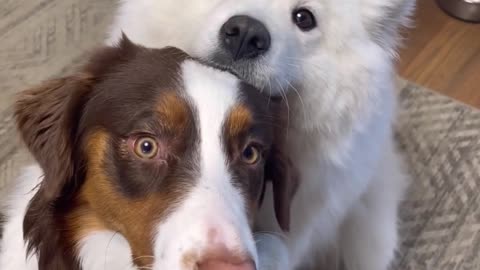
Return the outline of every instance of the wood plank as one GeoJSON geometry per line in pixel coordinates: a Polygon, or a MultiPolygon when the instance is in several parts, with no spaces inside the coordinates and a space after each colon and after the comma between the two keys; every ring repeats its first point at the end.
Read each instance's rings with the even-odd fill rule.
{"type": "Polygon", "coordinates": [[[400,59],[398,63],[399,74],[409,80],[473,106],[480,108],[480,24],[469,24],[452,18],[439,9],[433,0],[418,0],[417,10],[414,17],[415,27],[404,32],[405,42],[404,46],[400,51],[400,59]]]}

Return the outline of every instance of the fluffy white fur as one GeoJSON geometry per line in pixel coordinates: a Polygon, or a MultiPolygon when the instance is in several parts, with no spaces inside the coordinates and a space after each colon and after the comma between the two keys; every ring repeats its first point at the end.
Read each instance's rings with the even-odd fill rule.
{"type": "MultiPolygon", "coordinates": [[[[237,72],[246,80],[261,88],[286,96],[290,107],[289,152],[301,174],[301,186],[293,202],[291,231],[286,237],[286,247],[266,241],[259,245],[261,266],[259,270],[288,269],[319,266],[318,258],[325,254],[336,254],[338,260],[343,259],[348,270],[385,270],[392,259],[397,245],[397,207],[403,195],[406,183],[392,137],[392,123],[395,113],[394,73],[393,62],[398,41],[398,28],[406,24],[414,5],[414,0],[206,0],[124,0],[121,5],[108,42],[116,42],[122,30],[135,42],[154,47],[177,46],[196,56],[206,59],[218,48],[218,32],[222,24],[233,15],[249,15],[263,22],[271,32],[272,48],[247,71],[237,72]],[[291,12],[297,7],[306,7],[315,14],[318,27],[308,32],[302,32],[292,23],[291,12]],[[286,252],[282,248],[288,249],[288,256],[268,257],[286,252]]],[[[279,231],[272,213],[272,205],[266,205],[259,216],[259,230],[279,231]]]]}
{"type": "Polygon", "coordinates": [[[8,196],[6,203],[6,210],[5,214],[7,219],[3,233],[3,238],[0,244],[0,269],[38,270],[37,261],[35,256],[26,259],[26,245],[23,240],[23,220],[28,203],[35,193],[35,188],[40,182],[42,178],[42,170],[37,166],[30,166],[32,167],[25,168],[22,174],[15,183],[15,187],[11,188],[13,192],[8,196]]]}

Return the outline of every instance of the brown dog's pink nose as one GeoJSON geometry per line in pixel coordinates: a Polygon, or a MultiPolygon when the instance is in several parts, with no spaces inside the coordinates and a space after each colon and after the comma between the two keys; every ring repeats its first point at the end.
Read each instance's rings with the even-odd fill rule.
{"type": "Polygon", "coordinates": [[[213,227],[208,230],[208,243],[196,264],[198,270],[256,270],[255,264],[251,257],[244,252],[241,251],[236,248],[229,248],[226,239],[224,232],[213,227]]]}
{"type": "Polygon", "coordinates": [[[232,264],[232,263],[219,260],[208,260],[198,264],[198,270],[256,270],[255,265],[251,262],[246,262],[238,264],[232,264]]]}

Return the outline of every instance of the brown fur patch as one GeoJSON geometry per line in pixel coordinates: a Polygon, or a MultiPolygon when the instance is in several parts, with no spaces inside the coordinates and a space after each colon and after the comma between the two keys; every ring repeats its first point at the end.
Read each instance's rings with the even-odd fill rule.
{"type": "Polygon", "coordinates": [[[157,110],[160,115],[163,124],[167,130],[172,131],[176,130],[180,132],[184,131],[187,127],[190,121],[191,116],[189,107],[187,103],[184,99],[180,97],[178,91],[172,91],[174,90],[163,93],[157,106],[157,110]]]}
{"type": "Polygon", "coordinates": [[[176,200],[174,196],[163,193],[152,193],[137,199],[128,198],[115,187],[114,180],[110,179],[105,170],[105,162],[110,136],[104,131],[94,131],[88,138],[86,143],[87,169],[85,182],[80,191],[77,200],[78,207],[69,216],[69,226],[73,233],[73,240],[78,241],[90,233],[99,230],[109,230],[118,232],[127,239],[132,250],[134,263],[140,266],[148,266],[152,264],[153,248],[153,239],[157,222],[163,217],[167,210],[176,200]]]}
{"type": "Polygon", "coordinates": [[[249,108],[241,104],[238,104],[232,108],[226,122],[227,124],[226,135],[230,137],[236,137],[248,130],[252,123],[252,117],[253,119],[252,113],[249,108]]]}

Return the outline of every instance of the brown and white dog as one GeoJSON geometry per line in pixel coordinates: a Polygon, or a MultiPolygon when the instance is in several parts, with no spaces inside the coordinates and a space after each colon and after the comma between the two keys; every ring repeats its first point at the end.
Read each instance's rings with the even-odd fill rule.
{"type": "Polygon", "coordinates": [[[22,137],[39,164],[24,171],[10,199],[0,258],[0,270],[102,270],[106,269],[205,270],[253,270],[259,261],[251,226],[261,197],[265,179],[275,179],[277,219],[288,230],[288,211],[294,183],[288,161],[281,151],[281,123],[275,115],[279,104],[229,73],[206,66],[176,48],[150,49],[137,46],[124,37],[118,46],[104,48],[95,53],[87,66],[75,75],[47,82],[36,88],[22,92],[16,106],[16,120],[22,137]]]}

